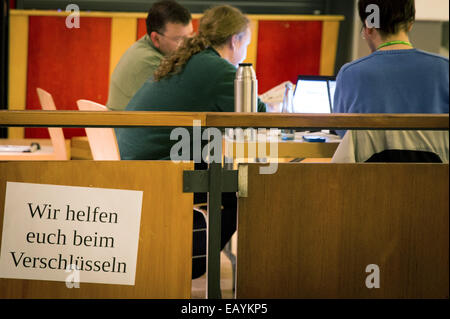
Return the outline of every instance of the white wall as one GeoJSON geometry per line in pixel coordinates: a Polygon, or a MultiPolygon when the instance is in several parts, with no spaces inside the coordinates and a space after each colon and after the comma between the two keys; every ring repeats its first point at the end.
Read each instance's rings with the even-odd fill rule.
{"type": "Polygon", "coordinates": [[[421,21],[419,20],[434,21],[449,21],[449,0],[415,0],[416,12],[416,20],[421,21]]]}
{"type": "MultiPolygon", "coordinates": [[[[441,46],[442,22],[449,21],[449,0],[415,0],[416,12],[416,21],[410,36],[413,43],[417,48],[436,53],[448,56],[448,50],[441,46]]],[[[353,36],[352,56],[354,60],[367,55],[371,53],[370,52],[365,41],[361,38],[360,30],[361,24],[357,8],[357,4],[358,0],[355,0],[355,14],[353,36]]]]}

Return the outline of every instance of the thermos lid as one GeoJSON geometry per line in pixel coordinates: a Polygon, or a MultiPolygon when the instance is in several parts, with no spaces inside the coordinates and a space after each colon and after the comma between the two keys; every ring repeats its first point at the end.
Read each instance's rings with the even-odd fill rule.
{"type": "Polygon", "coordinates": [[[252,67],[252,63],[240,63],[238,68],[237,69],[236,73],[235,80],[243,80],[247,79],[249,80],[256,81],[256,77],[254,69],[252,67]]]}

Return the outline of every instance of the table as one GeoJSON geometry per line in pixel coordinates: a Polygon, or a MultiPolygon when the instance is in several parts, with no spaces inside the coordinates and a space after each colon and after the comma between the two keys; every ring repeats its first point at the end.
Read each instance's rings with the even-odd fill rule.
{"type": "MultiPolygon", "coordinates": [[[[307,158],[310,162],[312,158],[315,161],[327,161],[327,159],[332,157],[339,144],[340,139],[327,136],[327,142],[323,143],[313,143],[303,141],[301,137],[303,133],[298,131],[296,134],[295,140],[288,141],[284,141],[278,138],[277,159],[307,158]]],[[[248,142],[239,143],[228,138],[224,136],[223,143],[223,153],[225,157],[232,158],[237,161],[243,161],[249,157],[249,148],[256,147],[256,154],[258,154],[258,146],[264,145],[262,143],[248,142]],[[245,157],[237,158],[237,151],[241,147],[243,147],[245,157]]],[[[89,145],[88,140],[86,136],[74,137],[71,140],[71,159],[77,159],[92,160],[92,156],[89,145]]],[[[270,162],[270,143],[274,141],[269,136],[265,146],[268,154],[268,159],[270,162]]]]}
{"type": "MultiPolygon", "coordinates": [[[[26,153],[28,152],[0,152],[0,160],[55,160],[55,155],[53,147],[50,139],[0,139],[0,145],[9,145],[28,146],[32,143],[37,143],[40,145],[40,149],[34,152],[26,153]]],[[[66,148],[69,160],[70,156],[70,140],[65,140],[66,144],[66,148]]]]}
{"type": "Polygon", "coordinates": [[[258,154],[259,148],[263,147],[262,153],[267,155],[262,158],[270,162],[275,159],[310,158],[319,159],[331,158],[336,150],[341,140],[338,136],[322,133],[315,133],[310,135],[320,135],[326,137],[326,142],[307,142],[303,140],[302,136],[310,133],[300,132],[296,132],[294,140],[282,140],[275,130],[272,134],[268,133],[266,136],[267,142],[262,141],[248,142],[250,141],[238,142],[228,137],[224,137],[224,157],[240,162],[262,157],[258,154]],[[276,150],[270,151],[271,144],[276,144],[276,150]]]}

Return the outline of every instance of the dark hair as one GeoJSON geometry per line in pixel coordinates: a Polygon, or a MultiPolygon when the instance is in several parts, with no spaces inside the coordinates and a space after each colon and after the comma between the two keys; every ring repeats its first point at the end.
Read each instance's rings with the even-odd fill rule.
{"type": "Polygon", "coordinates": [[[359,15],[363,25],[365,25],[365,21],[372,12],[366,12],[366,8],[370,5],[378,5],[380,16],[380,28],[378,29],[383,36],[397,33],[401,30],[407,31],[409,24],[415,21],[415,0],[359,0],[358,5],[359,15]]]}
{"type": "Polygon", "coordinates": [[[200,21],[198,34],[191,38],[186,39],[175,52],[163,59],[160,65],[154,74],[154,80],[158,81],[163,78],[180,72],[189,59],[195,54],[211,46],[220,47],[227,43],[233,35],[242,36],[249,26],[249,19],[238,9],[229,5],[221,5],[209,9],[205,11],[200,21]]]}
{"type": "Polygon", "coordinates": [[[183,25],[187,25],[191,20],[191,15],[189,11],[185,8],[176,2],[171,0],[163,0],[153,4],[149,11],[146,19],[147,33],[149,36],[153,31],[158,32],[163,32],[165,27],[167,23],[178,23],[183,25]]]}

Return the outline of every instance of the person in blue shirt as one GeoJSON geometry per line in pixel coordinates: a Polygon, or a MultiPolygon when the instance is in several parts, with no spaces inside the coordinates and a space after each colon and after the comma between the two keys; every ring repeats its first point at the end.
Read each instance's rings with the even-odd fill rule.
{"type": "MultiPolygon", "coordinates": [[[[409,39],[408,34],[412,28],[415,20],[415,5],[414,0],[358,0],[359,15],[363,25],[361,32],[372,52],[370,55],[344,65],[337,75],[336,88],[334,99],[334,113],[449,113],[449,59],[414,48],[409,39]],[[379,11],[374,10],[374,4],[378,7],[379,11]],[[379,22],[375,17],[379,12],[379,22]]],[[[342,136],[344,132],[337,132],[342,136]]]]}
{"type": "MultiPolygon", "coordinates": [[[[359,15],[363,25],[361,32],[372,53],[368,56],[344,65],[337,76],[334,104],[334,113],[449,113],[449,59],[416,49],[411,44],[408,35],[415,20],[415,0],[358,0],[359,15]]],[[[339,135],[344,137],[333,157],[332,162],[448,162],[449,154],[448,131],[377,131],[336,131],[339,135]]]]}

